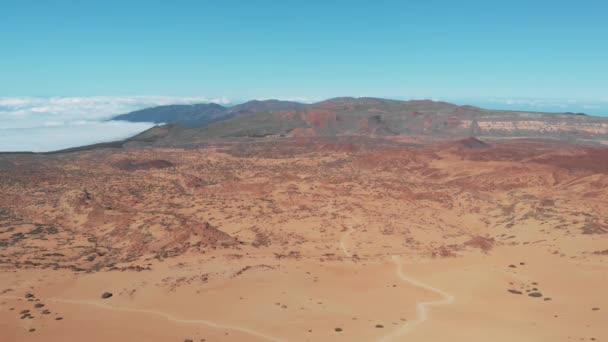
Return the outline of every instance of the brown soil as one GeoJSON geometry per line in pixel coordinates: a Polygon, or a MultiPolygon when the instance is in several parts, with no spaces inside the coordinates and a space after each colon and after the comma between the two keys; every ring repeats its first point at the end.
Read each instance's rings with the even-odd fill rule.
{"type": "Polygon", "coordinates": [[[188,149],[154,148],[101,149],[54,155],[1,155],[0,165],[0,341],[202,341],[370,341],[375,340],[468,341],[554,341],[608,339],[602,308],[607,307],[606,285],[608,206],[608,170],[600,164],[608,150],[540,141],[508,141],[481,139],[484,148],[465,148],[462,141],[440,141],[403,137],[387,139],[378,137],[296,138],[272,138],[223,140],[188,149]]]}

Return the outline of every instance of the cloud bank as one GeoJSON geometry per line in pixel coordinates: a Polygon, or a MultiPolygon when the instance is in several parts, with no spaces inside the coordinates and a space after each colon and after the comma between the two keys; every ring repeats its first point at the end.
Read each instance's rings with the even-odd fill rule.
{"type": "Polygon", "coordinates": [[[193,97],[151,96],[94,96],[90,97],[0,97],[0,151],[30,151],[41,152],[123,139],[136,134],[152,126],[152,123],[133,123],[118,121],[105,121],[113,116],[148,107],[161,105],[178,104],[206,103],[211,102],[222,104],[229,103],[228,99],[222,98],[193,97]]]}
{"type": "Polygon", "coordinates": [[[24,151],[41,152],[54,151],[72,147],[119,140],[135,135],[153,126],[153,124],[145,123],[130,123],[117,121],[97,122],[86,122],[72,123],[53,126],[25,128],[16,128],[0,129],[0,151],[24,151]]]}
{"type": "Polygon", "coordinates": [[[592,100],[558,99],[513,98],[488,98],[486,99],[469,99],[453,101],[457,103],[464,103],[478,106],[490,109],[499,109],[519,111],[561,112],[568,112],[583,113],[598,116],[608,116],[608,101],[604,100],[592,100]]]}
{"type": "Polygon", "coordinates": [[[212,102],[226,105],[230,100],[223,98],[192,97],[150,96],[124,96],[120,97],[110,96],[93,96],[91,97],[52,97],[48,98],[38,97],[0,97],[0,129],[11,128],[22,128],[46,126],[54,126],[82,121],[96,121],[108,119],[117,115],[148,107],[162,105],[204,103],[212,102]]]}

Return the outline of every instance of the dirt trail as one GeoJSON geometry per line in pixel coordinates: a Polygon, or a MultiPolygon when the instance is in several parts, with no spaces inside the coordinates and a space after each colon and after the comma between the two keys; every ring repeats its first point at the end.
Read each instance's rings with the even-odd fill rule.
{"type": "MultiPolygon", "coordinates": [[[[80,300],[75,300],[55,298],[49,298],[45,301],[59,303],[81,305],[89,305],[98,307],[103,309],[116,311],[127,312],[140,313],[158,316],[172,322],[184,324],[199,324],[208,326],[213,328],[229,330],[235,331],[251,335],[267,341],[279,342],[283,342],[284,340],[255,331],[247,328],[236,326],[227,325],[206,320],[194,319],[181,319],[164,312],[155,310],[141,309],[122,307],[112,306],[94,301],[80,300]]],[[[0,296],[3,299],[21,299],[21,297],[9,296],[0,296]]]]}
{"type": "MultiPolygon", "coordinates": [[[[380,342],[389,341],[395,338],[406,334],[412,330],[416,326],[428,320],[429,318],[429,306],[446,305],[453,303],[455,299],[454,296],[444,291],[409,277],[403,273],[401,260],[399,256],[393,254],[392,259],[396,266],[396,276],[402,280],[414,286],[426,289],[435,293],[439,294],[442,298],[438,300],[419,302],[416,307],[418,316],[415,320],[409,321],[400,328],[391,332],[388,334],[383,336],[376,341],[380,342]]],[[[352,256],[345,243],[345,239],[351,235],[355,231],[353,228],[349,228],[342,236],[340,239],[340,246],[345,256],[350,257],[352,256]]],[[[359,220],[355,220],[359,223],[359,220]]]]}
{"type": "Polygon", "coordinates": [[[377,340],[379,342],[392,340],[397,337],[401,336],[410,332],[413,328],[429,319],[429,306],[447,305],[453,303],[455,299],[454,296],[444,291],[409,277],[403,273],[401,260],[399,256],[393,255],[392,259],[396,266],[396,275],[402,280],[413,285],[439,294],[442,298],[438,300],[419,302],[416,307],[418,316],[416,320],[409,321],[400,328],[384,336],[377,340]]]}
{"type": "Polygon", "coordinates": [[[352,229],[354,228],[349,228],[347,232],[341,237],[340,242],[340,246],[343,253],[346,257],[352,257],[351,253],[349,252],[347,247],[346,246],[345,239],[356,230],[352,229]]]}

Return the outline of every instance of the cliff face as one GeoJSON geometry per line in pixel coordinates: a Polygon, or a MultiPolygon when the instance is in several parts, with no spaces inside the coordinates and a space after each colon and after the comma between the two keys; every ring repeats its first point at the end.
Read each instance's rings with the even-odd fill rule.
{"type": "Polygon", "coordinates": [[[574,134],[588,136],[590,137],[595,136],[608,135],[608,123],[596,122],[573,122],[568,120],[552,122],[548,121],[530,120],[493,121],[489,118],[485,120],[477,120],[474,122],[470,120],[463,120],[460,127],[468,127],[476,132],[476,134],[483,135],[503,134],[508,135],[518,134],[525,135],[547,135],[574,134]],[[474,128],[476,124],[479,128],[474,128]]]}

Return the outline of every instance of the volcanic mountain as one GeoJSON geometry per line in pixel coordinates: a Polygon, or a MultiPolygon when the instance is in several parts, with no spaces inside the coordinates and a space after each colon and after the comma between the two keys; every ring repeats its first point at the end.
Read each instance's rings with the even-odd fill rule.
{"type": "Polygon", "coordinates": [[[120,120],[134,122],[175,123],[187,126],[196,127],[207,125],[213,122],[227,119],[239,115],[261,112],[269,112],[287,110],[294,110],[305,106],[299,103],[286,101],[272,100],[260,101],[255,100],[230,107],[226,107],[215,103],[186,105],[167,105],[148,108],[116,116],[111,120],[120,120]]]}
{"type": "Polygon", "coordinates": [[[154,141],[163,146],[183,146],[219,138],[281,136],[297,137],[362,135],[373,136],[422,136],[453,139],[474,136],[501,138],[519,137],[585,141],[608,141],[608,118],[604,118],[568,113],[548,113],[517,111],[490,110],[472,106],[461,106],[448,103],[425,100],[401,101],[376,98],[363,98],[341,97],[307,105],[298,103],[273,100],[263,101],[252,101],[233,107],[225,107],[218,105],[168,106],[151,108],[119,116],[115,118],[133,121],[169,122],[178,124],[160,129],[156,127],[132,139],[137,141],[145,137],[147,141],[154,141]],[[162,136],[156,134],[159,130],[163,132],[162,136]]]}

